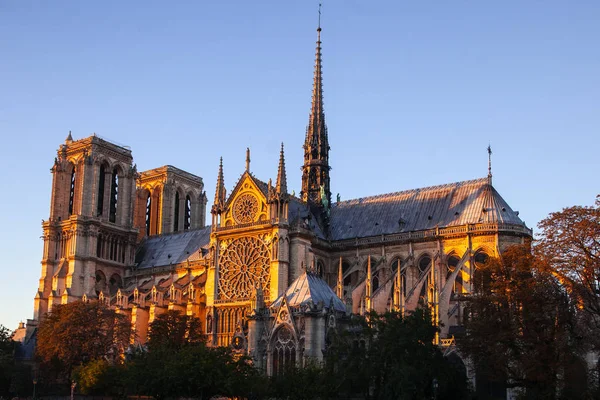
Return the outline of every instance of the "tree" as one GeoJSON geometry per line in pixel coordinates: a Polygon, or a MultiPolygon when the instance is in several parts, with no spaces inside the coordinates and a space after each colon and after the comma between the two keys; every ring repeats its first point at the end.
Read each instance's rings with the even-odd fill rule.
{"type": "Polygon", "coordinates": [[[202,331],[200,320],[195,317],[186,315],[174,310],[170,310],[165,313],[158,316],[150,325],[148,337],[148,347],[151,351],[162,348],[170,351],[177,350],[186,345],[204,342],[205,336],[202,331]]]}
{"type": "Polygon", "coordinates": [[[600,328],[600,194],[596,199],[595,206],[590,207],[576,206],[565,208],[561,211],[552,213],[537,225],[541,230],[538,242],[535,247],[536,255],[548,272],[556,275],[568,290],[570,295],[577,303],[578,309],[585,314],[585,320],[591,333],[588,337],[594,345],[596,350],[600,350],[600,341],[596,333],[600,328]]]}
{"type": "Polygon", "coordinates": [[[465,316],[466,335],[456,338],[462,352],[473,360],[478,376],[492,377],[510,387],[522,388],[527,398],[538,398],[551,399],[556,397],[557,391],[566,382],[562,381],[564,366],[576,358],[581,349],[576,332],[576,323],[570,298],[555,275],[542,268],[528,246],[515,246],[506,250],[499,259],[490,259],[475,272],[475,291],[468,299],[465,316]]]}
{"type": "Polygon", "coordinates": [[[11,380],[12,370],[14,366],[14,359],[15,343],[12,339],[12,332],[4,326],[0,325],[0,396],[4,396],[9,397],[11,380]]]}
{"type": "Polygon", "coordinates": [[[116,359],[122,354],[129,344],[131,329],[130,325],[125,318],[99,302],[78,302],[54,306],[51,313],[47,314],[41,322],[38,330],[36,354],[47,377],[58,381],[69,382],[74,368],[94,360],[105,359],[116,359]]]}
{"type": "Polygon", "coordinates": [[[392,312],[383,314],[371,313],[367,319],[357,319],[354,326],[339,335],[330,338],[325,373],[335,383],[335,387],[324,387],[331,393],[337,393],[341,396],[355,396],[360,393],[364,398],[383,399],[411,399],[432,398],[436,395],[438,399],[463,399],[468,397],[466,377],[457,372],[448,360],[444,358],[438,346],[433,343],[438,328],[432,324],[431,312],[427,309],[418,309],[404,317],[400,313],[392,312]]]}

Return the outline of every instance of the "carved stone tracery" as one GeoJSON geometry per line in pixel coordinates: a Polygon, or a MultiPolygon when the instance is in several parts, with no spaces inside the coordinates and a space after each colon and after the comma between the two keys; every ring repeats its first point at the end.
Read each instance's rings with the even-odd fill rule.
{"type": "Polygon", "coordinates": [[[221,299],[245,299],[250,298],[257,282],[262,286],[265,298],[269,298],[270,274],[269,268],[270,260],[270,253],[266,242],[258,237],[242,237],[233,240],[222,247],[222,253],[220,257],[219,270],[219,293],[221,299]]]}
{"type": "Polygon", "coordinates": [[[233,208],[233,216],[236,222],[239,224],[251,223],[255,221],[257,214],[259,210],[259,206],[258,199],[253,195],[249,193],[245,193],[238,197],[235,202],[233,208]]]}

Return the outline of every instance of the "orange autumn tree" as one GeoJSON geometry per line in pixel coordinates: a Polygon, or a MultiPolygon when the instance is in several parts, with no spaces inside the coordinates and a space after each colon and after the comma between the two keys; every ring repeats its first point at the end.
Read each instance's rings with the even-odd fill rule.
{"type": "Polygon", "coordinates": [[[595,206],[576,206],[565,208],[561,211],[552,213],[538,224],[541,231],[535,250],[536,256],[547,270],[556,276],[566,288],[576,303],[582,317],[582,322],[586,325],[595,349],[600,349],[600,341],[596,335],[591,333],[600,329],[600,194],[596,199],[595,206]]]}

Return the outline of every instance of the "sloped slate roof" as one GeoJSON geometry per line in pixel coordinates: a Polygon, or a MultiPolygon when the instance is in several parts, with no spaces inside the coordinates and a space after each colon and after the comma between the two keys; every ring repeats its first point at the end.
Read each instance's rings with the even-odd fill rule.
{"type": "Polygon", "coordinates": [[[208,226],[197,230],[190,230],[171,234],[152,236],[145,239],[141,244],[136,254],[136,261],[138,269],[162,266],[179,263],[188,259],[193,260],[201,257],[201,248],[209,244],[211,228],[208,226]]]}
{"type": "Polygon", "coordinates": [[[321,228],[317,222],[317,218],[313,215],[308,206],[299,199],[295,197],[291,196],[290,198],[288,212],[288,219],[290,224],[297,223],[301,223],[305,218],[309,217],[308,227],[316,236],[320,238],[325,239],[325,235],[321,228]]]}
{"type": "MultiPolygon", "coordinates": [[[[287,289],[285,295],[288,305],[292,307],[297,307],[305,305],[311,300],[315,305],[320,302],[328,309],[332,300],[334,308],[337,311],[346,312],[346,306],[337,296],[324,280],[312,273],[306,271],[296,279],[287,289]]],[[[283,294],[272,303],[271,308],[278,308],[281,304],[283,298],[283,294]]]]}
{"type": "Polygon", "coordinates": [[[488,181],[488,177],[473,180],[373,196],[334,203],[331,210],[330,223],[331,240],[339,240],[430,229],[437,227],[444,227],[478,223],[499,223],[525,225],[524,223],[488,181]]]}

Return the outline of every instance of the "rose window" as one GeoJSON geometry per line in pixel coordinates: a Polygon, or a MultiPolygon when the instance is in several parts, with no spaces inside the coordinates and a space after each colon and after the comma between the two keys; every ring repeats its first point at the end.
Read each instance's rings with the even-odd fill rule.
{"type": "Polygon", "coordinates": [[[254,222],[254,221],[259,210],[259,206],[257,198],[251,194],[247,193],[240,196],[235,202],[233,208],[233,216],[237,223],[242,224],[254,222]]]}
{"type": "Polygon", "coordinates": [[[224,249],[220,257],[219,270],[219,288],[220,298],[225,299],[241,299],[250,298],[257,283],[259,283],[263,289],[265,298],[269,298],[269,288],[270,276],[269,272],[270,256],[268,247],[261,239],[254,237],[243,237],[234,240],[224,249]]]}

